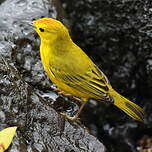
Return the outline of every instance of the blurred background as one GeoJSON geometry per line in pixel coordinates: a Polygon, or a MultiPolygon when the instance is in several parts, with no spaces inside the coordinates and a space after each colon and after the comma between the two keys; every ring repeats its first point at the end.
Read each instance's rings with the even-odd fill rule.
{"type": "MultiPolygon", "coordinates": [[[[152,2],[149,0],[66,0],[12,0],[4,0],[0,2],[0,29],[1,33],[0,38],[0,53],[4,58],[8,60],[9,64],[14,66],[19,73],[19,77],[15,75],[15,81],[21,78],[25,82],[36,92],[42,97],[52,104],[57,111],[65,111],[70,113],[77,108],[77,103],[68,100],[68,105],[64,105],[66,98],[54,94],[51,85],[45,74],[40,61],[39,54],[39,38],[33,31],[23,20],[31,20],[44,17],[53,17],[63,22],[69,29],[74,42],[82,48],[86,53],[107,76],[110,81],[112,86],[120,93],[143,108],[146,114],[146,118],[144,123],[136,122],[112,105],[107,105],[103,103],[88,103],[81,114],[81,122],[88,130],[91,134],[98,138],[99,141],[105,145],[108,152],[152,152],[152,2]]],[[[0,113],[1,128],[9,124],[19,124],[24,127],[24,120],[22,116],[26,114],[28,110],[33,108],[32,106],[28,107],[31,103],[31,97],[28,98],[28,93],[24,96],[25,89],[22,94],[19,93],[16,98],[16,93],[12,93],[8,100],[9,93],[5,95],[1,92],[2,110],[0,113]],[[10,112],[10,101],[13,102],[13,107],[10,112]],[[4,117],[9,116],[9,119],[4,119],[4,117]]],[[[14,90],[7,87],[8,81],[5,76],[8,74],[1,65],[1,83],[0,90],[7,92],[14,90]]],[[[34,142],[29,133],[24,136],[24,145],[34,142]]],[[[34,112],[31,112],[30,118],[34,116],[34,112]]],[[[23,135],[27,129],[22,130],[23,135]]],[[[32,128],[29,126],[28,131],[32,128]]],[[[43,114],[47,116],[48,113],[43,114]]]]}
{"type": "Polygon", "coordinates": [[[152,108],[152,36],[151,32],[152,12],[152,3],[147,0],[80,0],[75,0],[71,1],[67,0],[61,0],[63,6],[71,24],[71,29],[74,41],[87,53],[98,66],[108,77],[112,85],[117,91],[144,108],[147,116],[144,124],[136,122],[132,120],[122,112],[112,106],[106,105],[99,103],[95,106],[89,105],[85,107],[85,110],[82,115],[83,122],[95,136],[97,136],[100,141],[104,143],[110,152],[126,152],[139,150],[142,146],[152,150],[152,112],[151,114],[152,108]]]}

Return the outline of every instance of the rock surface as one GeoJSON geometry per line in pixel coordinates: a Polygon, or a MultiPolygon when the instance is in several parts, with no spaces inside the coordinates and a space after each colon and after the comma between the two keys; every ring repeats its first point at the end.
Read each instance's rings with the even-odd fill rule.
{"type": "Polygon", "coordinates": [[[13,141],[12,145],[8,151],[13,152],[29,152],[33,151],[38,152],[83,152],[104,152],[106,147],[95,137],[91,135],[85,127],[75,122],[70,122],[56,112],[52,107],[54,102],[58,96],[55,93],[51,92],[51,85],[43,71],[39,57],[39,40],[36,34],[34,34],[32,28],[26,23],[34,18],[38,18],[43,16],[47,17],[48,16],[56,18],[59,15],[52,1],[44,0],[7,0],[0,4],[0,32],[1,30],[0,39],[0,108],[0,129],[10,126],[18,125],[17,134],[13,141]],[[41,93],[45,90],[50,90],[48,94],[41,93]],[[49,100],[47,100],[42,96],[49,96],[49,100]]]}

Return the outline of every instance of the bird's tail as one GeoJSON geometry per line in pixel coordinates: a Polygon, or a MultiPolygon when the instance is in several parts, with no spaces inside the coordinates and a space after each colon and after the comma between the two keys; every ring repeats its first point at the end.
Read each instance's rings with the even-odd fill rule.
{"type": "Polygon", "coordinates": [[[118,107],[118,108],[122,110],[128,115],[134,119],[140,121],[142,121],[143,123],[144,117],[144,113],[143,109],[139,107],[139,106],[125,98],[125,97],[122,96],[113,89],[110,91],[110,95],[114,98],[114,105],[118,107]]]}

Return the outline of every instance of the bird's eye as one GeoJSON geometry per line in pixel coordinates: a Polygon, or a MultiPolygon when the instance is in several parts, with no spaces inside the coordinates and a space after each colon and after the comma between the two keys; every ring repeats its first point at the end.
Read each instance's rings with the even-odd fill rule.
{"type": "Polygon", "coordinates": [[[43,28],[39,28],[40,31],[43,32],[44,32],[44,29],[43,28]]]}

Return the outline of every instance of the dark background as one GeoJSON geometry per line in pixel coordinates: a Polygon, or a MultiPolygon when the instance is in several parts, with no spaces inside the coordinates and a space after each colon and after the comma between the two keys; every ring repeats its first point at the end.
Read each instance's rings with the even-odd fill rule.
{"type": "Polygon", "coordinates": [[[119,92],[142,107],[145,111],[147,116],[144,124],[136,122],[132,120],[117,108],[99,103],[95,106],[88,104],[81,116],[83,120],[83,122],[91,131],[94,134],[106,145],[110,152],[114,151],[117,152],[121,152],[136,151],[137,146],[139,146],[141,141],[146,142],[145,138],[146,134],[150,139],[152,132],[152,103],[152,49],[151,26],[152,9],[151,11],[152,4],[150,1],[140,0],[71,0],[73,1],[65,0],[61,0],[63,6],[70,21],[72,34],[74,40],[92,59],[107,76],[110,81],[112,86],[119,92]]]}

